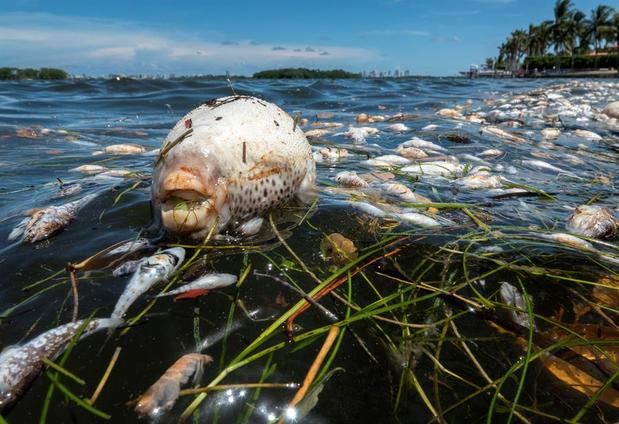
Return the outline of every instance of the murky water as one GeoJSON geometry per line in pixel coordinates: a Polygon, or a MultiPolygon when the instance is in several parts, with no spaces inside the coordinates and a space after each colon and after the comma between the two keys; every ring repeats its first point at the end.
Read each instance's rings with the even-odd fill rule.
{"type": "MultiPolygon", "coordinates": [[[[367,259],[390,252],[385,237],[393,237],[399,252],[370,264],[337,291],[361,308],[399,291],[403,306],[377,313],[383,320],[359,319],[349,326],[330,368],[344,368],[329,379],[305,422],[428,422],[438,413],[448,422],[481,422],[491,410],[496,420],[507,421],[511,403],[500,399],[491,407],[495,389],[486,385],[500,378],[525,354],[516,337],[493,329],[488,316],[453,295],[444,296],[402,283],[421,282],[446,290],[465,284],[456,294],[479,305],[481,296],[496,300],[497,282],[507,281],[530,294],[538,328],[548,326],[542,318],[615,327],[618,305],[598,305],[598,312],[579,313],[591,298],[591,282],[617,272],[617,238],[593,246],[595,251],[583,251],[542,237],[561,231],[574,207],[589,202],[617,211],[619,196],[616,190],[619,153],[619,127],[600,117],[600,110],[619,97],[618,81],[506,81],[447,79],[339,81],[234,81],[235,93],[259,96],[309,120],[303,130],[319,129],[325,121],[343,124],[311,142],[316,146],[345,146],[350,155],[333,162],[317,163],[320,197],[306,217],[307,207],[289,208],[277,222],[289,246],[322,281],[336,268],[322,257],[319,245],[325,234],[339,232],[353,241],[362,254],[382,240],[385,248],[367,259]],[[438,219],[441,227],[425,228],[400,222],[394,215],[403,211],[396,198],[374,187],[362,191],[338,188],[334,178],[339,171],[354,170],[359,174],[381,170],[362,161],[394,152],[395,147],[415,136],[446,149],[431,154],[461,166],[455,174],[441,177],[405,172],[403,164],[391,168],[396,180],[438,204],[464,204],[473,219],[460,208],[448,208],[427,216],[438,219]],[[478,165],[503,178],[499,188],[526,187],[530,192],[515,195],[490,189],[472,189],[455,180],[478,165]],[[408,114],[401,132],[388,127],[396,122],[356,123],[357,114],[392,116],[400,112],[408,114]],[[379,132],[357,145],[345,134],[349,125],[377,128],[379,132]],[[377,219],[350,205],[351,200],[377,205],[391,215],[377,219]],[[457,107],[457,115],[438,116],[439,109],[457,107]],[[559,137],[544,137],[544,128],[559,128],[559,137]],[[577,133],[578,129],[594,132],[600,139],[577,133]],[[497,155],[480,156],[487,149],[500,149],[497,155]],[[532,161],[542,161],[559,169],[552,169],[532,161]]],[[[184,113],[212,98],[232,94],[226,81],[169,81],[3,82],[0,86],[0,263],[2,272],[0,345],[17,344],[71,319],[73,302],[65,267],[115,243],[142,235],[155,238],[160,232],[151,226],[150,181],[154,155],[92,155],[109,144],[137,143],[153,151],[184,113]],[[101,190],[70,226],[50,239],[33,245],[6,240],[27,209],[67,202],[101,190]],[[71,170],[86,163],[133,171],[127,178],[95,178],[71,170]],[[83,191],[61,199],[61,189],[81,181],[83,191]]],[[[118,345],[123,350],[95,406],[112,416],[112,423],[138,420],[127,402],[138,398],[179,356],[195,350],[196,341],[211,337],[205,352],[215,358],[200,381],[205,386],[278,317],[301,298],[273,279],[250,276],[239,289],[232,287],[192,300],[159,299],[136,325],[105,343],[105,333],[92,336],[79,343],[64,366],[87,382],[83,386],[67,383],[75,393],[88,399],[94,391],[118,345]],[[233,329],[224,340],[215,336],[228,326],[233,329]]],[[[267,225],[257,239],[247,241],[249,249],[212,246],[202,252],[190,275],[209,270],[239,275],[246,267],[281,277],[278,267],[308,293],[317,285],[267,225]]],[[[521,370],[506,378],[501,393],[509,400],[519,397],[516,419],[573,418],[589,398],[569,388],[538,362],[531,362],[519,396],[521,370]]],[[[289,388],[240,389],[212,392],[200,406],[201,419],[223,422],[268,422],[281,415],[296,391],[289,388]]],[[[291,343],[230,373],[222,384],[259,383],[301,383],[325,336],[320,335],[308,346],[303,341],[291,343]]],[[[79,317],[109,316],[129,277],[113,277],[109,269],[79,273],[79,317]]],[[[38,421],[50,381],[42,375],[6,417],[11,423],[38,421]]],[[[97,419],[56,391],[47,422],[92,422],[97,419]]],[[[619,420],[619,411],[600,401],[585,416],[589,421],[619,420]]],[[[314,310],[298,319],[298,335],[330,323],[314,310]]],[[[328,298],[320,302],[343,319],[348,310],[341,302],[328,298]]],[[[194,397],[184,395],[164,421],[176,419],[194,397]]],[[[157,292],[151,292],[131,307],[130,316],[139,314],[157,292]]],[[[253,353],[286,340],[283,330],[253,353]]]]}

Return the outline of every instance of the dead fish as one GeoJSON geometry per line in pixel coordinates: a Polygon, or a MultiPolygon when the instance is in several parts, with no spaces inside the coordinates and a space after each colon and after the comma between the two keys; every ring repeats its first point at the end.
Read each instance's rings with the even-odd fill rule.
{"type": "Polygon", "coordinates": [[[325,147],[319,149],[313,153],[314,160],[317,162],[321,162],[325,161],[330,162],[335,162],[339,160],[348,156],[348,150],[341,148],[329,147],[325,147]]]}
{"type": "Polygon", "coordinates": [[[598,206],[580,205],[574,211],[568,218],[566,229],[572,233],[592,238],[603,239],[612,239],[617,233],[618,222],[611,211],[607,208],[598,206]]]}
{"type": "Polygon", "coordinates": [[[441,225],[438,221],[425,215],[419,213],[413,212],[406,212],[402,213],[396,213],[389,215],[396,219],[407,223],[424,227],[436,227],[441,225]]]}
{"type": "Polygon", "coordinates": [[[315,164],[310,146],[303,132],[290,115],[272,103],[251,96],[232,96],[211,101],[191,111],[176,124],[165,140],[154,170],[152,189],[152,200],[156,215],[168,231],[202,240],[213,227],[218,233],[236,226],[284,205],[296,196],[307,199],[315,190],[315,164]]]}
{"type": "Polygon", "coordinates": [[[454,119],[459,119],[463,116],[461,112],[454,109],[444,108],[440,109],[437,113],[437,115],[454,119]]]}
{"type": "Polygon", "coordinates": [[[418,148],[414,147],[403,147],[399,146],[396,151],[399,155],[405,158],[410,159],[420,159],[428,157],[428,154],[422,150],[418,148]]]}
{"type": "Polygon", "coordinates": [[[137,154],[142,153],[146,151],[145,147],[138,144],[129,143],[131,144],[115,144],[106,146],[100,151],[92,153],[95,154],[102,154],[104,153],[116,155],[124,155],[137,154]]]}
{"type": "Polygon", "coordinates": [[[9,235],[8,240],[14,240],[23,235],[23,241],[30,243],[34,243],[48,238],[64,228],[71,222],[82,208],[96,197],[99,194],[90,194],[81,199],[58,206],[50,206],[40,209],[34,210],[29,218],[26,218],[17,225],[9,235]]]}
{"type": "Polygon", "coordinates": [[[500,285],[499,295],[504,303],[514,308],[508,311],[509,317],[514,323],[526,328],[530,328],[529,322],[529,318],[526,305],[523,297],[516,287],[506,282],[501,282],[500,285]]]}
{"type": "Polygon", "coordinates": [[[522,164],[527,166],[541,170],[554,171],[552,172],[561,173],[579,178],[581,178],[570,172],[563,169],[540,160],[522,160],[522,164]]]}
{"type": "Polygon", "coordinates": [[[157,297],[163,297],[175,295],[187,292],[193,290],[211,290],[226,287],[236,283],[237,279],[235,275],[223,273],[213,273],[204,275],[193,281],[179,288],[156,296],[157,297]]]}
{"type": "Polygon", "coordinates": [[[318,129],[338,128],[343,126],[343,124],[338,122],[326,122],[322,121],[320,122],[316,122],[312,123],[312,126],[318,129]]]}
{"type": "Polygon", "coordinates": [[[411,165],[401,168],[401,172],[431,176],[454,176],[459,174],[463,171],[463,167],[461,164],[448,161],[435,161],[431,162],[425,162],[411,165]]]}
{"type": "Polygon", "coordinates": [[[195,383],[200,379],[204,365],[213,361],[212,357],[204,354],[197,353],[185,354],[180,358],[170,367],[165,372],[139,399],[135,408],[135,412],[141,416],[147,416],[154,419],[160,416],[171,409],[174,405],[179,396],[181,386],[187,384],[192,377],[195,383]]]}
{"type": "Polygon", "coordinates": [[[386,217],[387,213],[381,209],[371,204],[366,202],[353,201],[349,201],[345,202],[354,208],[359,210],[364,213],[369,215],[381,218],[382,217],[386,217]]]}
{"type": "Polygon", "coordinates": [[[588,140],[595,141],[601,141],[603,138],[598,134],[591,131],[578,129],[573,132],[574,135],[578,137],[584,138],[588,140]]]}
{"type": "Polygon", "coordinates": [[[433,131],[440,127],[439,126],[434,124],[430,124],[425,126],[420,130],[425,131],[433,131]]]}
{"type": "Polygon", "coordinates": [[[546,128],[541,131],[542,136],[546,139],[555,139],[559,137],[560,135],[560,130],[556,128],[546,128]]]}
{"type": "Polygon", "coordinates": [[[521,143],[526,142],[524,138],[516,136],[505,131],[497,127],[490,126],[486,126],[481,128],[481,132],[484,133],[490,134],[495,136],[509,141],[521,143]]]}
{"type": "Polygon", "coordinates": [[[91,164],[86,164],[75,168],[73,168],[69,171],[80,172],[89,175],[96,174],[107,171],[110,169],[104,166],[91,164]]]}
{"type": "Polygon", "coordinates": [[[83,328],[82,338],[102,329],[109,328],[112,320],[106,319],[92,319],[86,325],[84,320],[63,325],[45,332],[23,345],[19,346],[9,346],[0,353],[0,410],[4,410],[9,407],[25,393],[29,386],[44,368],[43,358],[54,359],[62,352],[70,340],[83,328]]]}
{"type": "Polygon", "coordinates": [[[116,304],[113,312],[110,317],[118,326],[122,321],[125,313],[138,297],[147,291],[158,282],[165,281],[176,271],[183,261],[185,257],[185,250],[179,246],[162,251],[141,261],[135,273],[133,274],[126,287],[116,304]]]}
{"type": "Polygon", "coordinates": [[[410,163],[410,160],[401,156],[397,155],[383,155],[360,162],[362,164],[370,166],[387,167],[405,165],[410,163]]]}
{"type": "Polygon", "coordinates": [[[339,184],[345,187],[365,188],[369,186],[368,182],[363,179],[357,175],[356,171],[343,171],[338,173],[335,177],[335,181],[339,184]]]}
{"type": "Polygon", "coordinates": [[[411,129],[404,124],[402,123],[396,123],[388,126],[387,129],[392,132],[396,132],[398,133],[402,132],[406,132],[410,130],[411,129]]]}
{"type": "Polygon", "coordinates": [[[448,150],[443,147],[431,142],[415,137],[411,139],[400,144],[397,148],[416,147],[422,149],[432,150],[436,151],[445,152],[448,150]]]}
{"type": "Polygon", "coordinates": [[[585,251],[596,251],[592,244],[573,235],[564,233],[554,233],[552,234],[540,234],[539,236],[545,239],[555,241],[568,246],[585,251]]]}
{"type": "Polygon", "coordinates": [[[309,139],[317,139],[321,138],[325,135],[330,133],[330,131],[325,129],[313,129],[305,132],[305,136],[309,139]]]}
{"type": "Polygon", "coordinates": [[[478,154],[480,155],[479,156],[485,157],[489,157],[491,158],[499,156],[503,154],[503,151],[496,149],[487,149],[478,154]]]}
{"type": "Polygon", "coordinates": [[[399,183],[385,183],[380,185],[380,188],[386,193],[397,197],[401,199],[402,201],[412,203],[430,203],[430,200],[426,198],[411,191],[408,187],[403,184],[399,183]]]}
{"type": "Polygon", "coordinates": [[[347,132],[335,134],[338,135],[343,135],[348,138],[352,140],[353,144],[365,144],[368,136],[376,135],[380,132],[378,129],[370,127],[354,127],[350,126],[347,132]]]}
{"type": "Polygon", "coordinates": [[[491,175],[487,173],[480,172],[475,174],[464,177],[458,178],[455,182],[459,185],[463,186],[470,189],[495,188],[500,188],[503,184],[503,177],[495,175],[491,175]]]}

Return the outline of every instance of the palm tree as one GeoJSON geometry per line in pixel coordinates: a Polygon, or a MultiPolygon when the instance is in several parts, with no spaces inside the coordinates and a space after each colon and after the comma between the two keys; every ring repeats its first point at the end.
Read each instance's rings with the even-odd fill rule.
{"type": "Polygon", "coordinates": [[[552,24],[552,31],[554,48],[557,55],[565,50],[567,34],[567,24],[573,14],[573,5],[571,0],[557,0],[554,7],[554,20],[552,24]]]}
{"type": "Polygon", "coordinates": [[[592,10],[591,17],[591,27],[595,51],[597,54],[601,45],[601,41],[607,38],[608,33],[612,31],[611,16],[614,10],[610,7],[605,5],[599,5],[598,7],[592,10]]]}

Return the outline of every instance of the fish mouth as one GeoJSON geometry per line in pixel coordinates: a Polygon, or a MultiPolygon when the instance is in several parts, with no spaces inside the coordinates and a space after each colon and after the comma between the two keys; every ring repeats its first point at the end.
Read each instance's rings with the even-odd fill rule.
{"type": "Polygon", "coordinates": [[[215,222],[218,215],[214,199],[199,192],[191,190],[175,190],[164,194],[161,199],[161,217],[163,226],[168,230],[175,233],[186,234],[200,232],[205,229],[210,229],[215,222]]]}

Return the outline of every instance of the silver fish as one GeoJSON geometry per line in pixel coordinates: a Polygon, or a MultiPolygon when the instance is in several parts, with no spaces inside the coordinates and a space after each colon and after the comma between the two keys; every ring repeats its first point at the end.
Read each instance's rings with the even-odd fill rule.
{"type": "Polygon", "coordinates": [[[184,285],[177,289],[161,294],[155,297],[161,297],[177,295],[183,293],[193,290],[209,290],[227,287],[236,283],[237,279],[235,275],[224,273],[213,273],[211,274],[207,274],[200,277],[194,281],[184,285]]]}
{"type": "Polygon", "coordinates": [[[67,226],[75,217],[82,208],[96,197],[98,194],[90,194],[81,199],[58,206],[49,206],[45,208],[36,210],[32,213],[31,217],[25,219],[18,224],[9,235],[9,240],[14,240],[21,236],[25,242],[34,243],[48,238],[67,226]]]}
{"type": "Polygon", "coordinates": [[[185,249],[178,247],[163,250],[162,252],[146,258],[140,263],[138,268],[129,281],[124,291],[117,302],[113,312],[110,317],[118,326],[122,321],[123,317],[127,310],[138,297],[147,291],[154,285],[169,278],[173,273],[181,264],[185,257],[185,249]]]}
{"type": "Polygon", "coordinates": [[[54,359],[63,351],[68,343],[79,331],[83,327],[82,338],[102,329],[110,327],[112,321],[108,319],[92,319],[86,325],[84,320],[66,324],[50,330],[36,337],[22,346],[11,346],[4,349],[0,355],[0,410],[4,410],[20,398],[44,367],[43,358],[54,359]]]}

